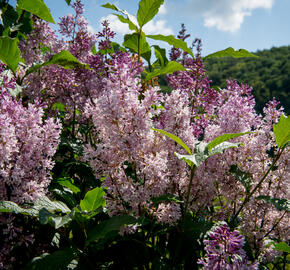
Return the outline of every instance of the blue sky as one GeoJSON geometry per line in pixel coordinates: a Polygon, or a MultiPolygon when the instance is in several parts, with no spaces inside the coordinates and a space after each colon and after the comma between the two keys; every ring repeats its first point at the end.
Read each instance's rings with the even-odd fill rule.
{"type": "MultiPolygon", "coordinates": [[[[191,37],[189,44],[195,37],[202,38],[203,48],[202,54],[205,55],[226,48],[230,46],[236,49],[244,48],[250,51],[255,51],[264,49],[268,49],[274,46],[290,45],[290,0],[165,0],[158,16],[144,28],[145,33],[150,34],[177,34],[180,28],[181,23],[184,23],[191,37]]],[[[110,2],[127,11],[131,14],[136,15],[138,8],[138,1],[132,0],[83,0],[85,11],[85,16],[89,23],[90,29],[97,32],[101,29],[100,23],[102,19],[109,19],[113,29],[117,32],[116,41],[122,43],[123,34],[128,32],[126,25],[119,22],[115,16],[110,15],[111,11],[102,7],[100,5],[110,2]]],[[[72,13],[72,9],[68,7],[64,0],[43,0],[51,10],[53,17],[57,22],[59,17],[65,14],[72,13]]]]}

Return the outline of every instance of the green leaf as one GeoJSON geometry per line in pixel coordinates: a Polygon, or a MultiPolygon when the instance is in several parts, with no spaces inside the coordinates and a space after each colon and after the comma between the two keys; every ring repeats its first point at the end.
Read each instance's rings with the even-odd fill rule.
{"type": "Polygon", "coordinates": [[[50,12],[50,11],[43,1],[44,0],[18,0],[17,3],[17,8],[30,12],[35,15],[44,20],[48,22],[55,23],[55,22],[50,12]]]}
{"type": "Polygon", "coordinates": [[[63,137],[60,142],[59,147],[63,147],[67,149],[71,152],[78,155],[82,155],[83,153],[84,145],[83,147],[83,142],[80,140],[75,138],[63,137]]]}
{"type": "Polygon", "coordinates": [[[152,65],[150,64],[151,54],[151,50],[146,52],[141,54],[141,58],[142,57],[148,62],[148,66],[152,65]]]}
{"type": "Polygon", "coordinates": [[[123,16],[122,15],[113,13],[112,15],[113,15],[117,16],[122,23],[124,23],[128,24],[130,30],[134,30],[137,31],[138,29],[138,27],[128,18],[126,18],[123,16]]]}
{"type": "Polygon", "coordinates": [[[26,209],[19,206],[15,203],[11,201],[0,201],[0,212],[5,213],[23,214],[26,215],[37,217],[38,213],[38,211],[32,208],[26,209]]]}
{"type": "Polygon", "coordinates": [[[186,70],[183,65],[180,64],[180,63],[173,61],[169,61],[166,66],[160,69],[156,69],[152,72],[147,74],[145,80],[149,80],[153,78],[154,77],[160,76],[166,74],[170,74],[177,71],[184,71],[186,70]]]}
{"type": "Polygon", "coordinates": [[[242,133],[234,133],[224,134],[220,136],[219,136],[210,142],[207,147],[210,152],[211,150],[211,149],[215,147],[223,142],[224,142],[231,139],[242,136],[244,135],[254,133],[252,132],[246,132],[242,133]]]}
{"type": "Polygon", "coordinates": [[[68,6],[69,4],[70,6],[71,0],[65,0],[68,6]]]}
{"type": "Polygon", "coordinates": [[[196,167],[199,167],[204,161],[210,157],[219,153],[223,153],[226,149],[230,148],[239,147],[241,143],[237,143],[223,142],[211,149],[211,151],[208,150],[208,144],[203,142],[199,142],[195,144],[194,149],[194,154],[192,155],[181,155],[177,153],[174,154],[180,159],[184,160],[191,168],[193,163],[196,167]]]}
{"type": "Polygon", "coordinates": [[[235,143],[227,142],[223,142],[213,148],[209,151],[209,157],[217,154],[222,153],[227,149],[231,148],[235,148],[239,147],[243,145],[242,143],[235,143]]]}
{"type": "Polygon", "coordinates": [[[281,148],[286,147],[288,142],[290,142],[290,118],[282,114],[280,118],[278,123],[273,126],[273,129],[275,137],[276,142],[278,147],[281,148]]]}
{"type": "Polygon", "coordinates": [[[160,129],[151,128],[151,130],[158,132],[164,135],[165,135],[173,140],[177,143],[182,147],[191,155],[191,151],[190,149],[181,139],[174,135],[170,133],[160,129]]]}
{"type": "Polygon", "coordinates": [[[1,8],[0,11],[0,16],[1,22],[4,28],[15,26],[17,24],[18,14],[12,6],[7,3],[6,5],[5,3],[5,7],[1,8]]]}
{"type": "Polygon", "coordinates": [[[31,13],[27,12],[25,12],[23,17],[22,18],[19,22],[20,26],[18,33],[19,36],[16,36],[20,39],[23,38],[27,38],[22,34],[29,34],[33,29],[33,21],[31,19],[31,13]]]}
{"type": "Polygon", "coordinates": [[[158,34],[160,35],[146,35],[146,37],[156,40],[159,40],[164,41],[173,46],[176,48],[179,48],[188,53],[193,57],[195,57],[194,56],[190,48],[188,48],[187,43],[180,39],[175,38],[173,35],[167,35],[169,36],[162,35],[158,34]]]}
{"type": "Polygon", "coordinates": [[[112,47],[114,51],[115,52],[119,50],[120,51],[124,52],[127,50],[119,44],[115,42],[111,42],[110,45],[112,47]]]}
{"type": "Polygon", "coordinates": [[[157,14],[160,7],[164,2],[164,0],[140,0],[139,3],[139,8],[137,13],[137,17],[138,23],[141,29],[146,23],[147,23],[154,18],[155,15],[157,14]]]}
{"type": "Polygon", "coordinates": [[[115,5],[108,3],[101,5],[102,7],[110,9],[117,11],[121,11],[119,12],[123,11],[121,10],[115,5]]]}
{"type": "Polygon", "coordinates": [[[256,197],[256,199],[261,200],[265,201],[264,202],[272,204],[277,210],[281,211],[285,211],[290,212],[290,200],[282,198],[282,199],[269,196],[266,196],[263,195],[256,197]]]}
{"type": "Polygon", "coordinates": [[[278,251],[289,253],[290,253],[290,246],[285,242],[279,242],[278,244],[274,243],[274,249],[278,251]]]}
{"type": "Polygon", "coordinates": [[[68,223],[72,220],[71,215],[72,214],[68,214],[64,216],[60,216],[56,214],[52,213],[45,208],[41,208],[39,212],[39,219],[40,223],[44,225],[49,223],[50,224],[56,228],[54,229],[57,229],[63,226],[68,223]]]}
{"type": "Polygon", "coordinates": [[[96,210],[101,207],[105,207],[106,203],[106,202],[104,198],[105,193],[102,188],[97,187],[97,188],[87,192],[83,200],[81,200],[80,205],[82,211],[85,211],[90,212],[96,210]]]}
{"type": "Polygon", "coordinates": [[[64,104],[60,102],[57,102],[52,105],[52,109],[55,110],[63,112],[65,112],[65,105],[64,104]]]}
{"type": "Polygon", "coordinates": [[[157,45],[153,45],[155,54],[156,57],[160,67],[165,67],[168,63],[169,62],[166,56],[166,50],[163,48],[161,48],[157,45]]]}
{"type": "Polygon", "coordinates": [[[136,218],[135,218],[131,216],[115,216],[99,224],[88,233],[88,236],[86,244],[93,241],[97,241],[101,239],[106,239],[111,236],[113,235],[117,235],[119,232],[121,227],[127,225],[135,224],[137,222],[136,218]]]}
{"type": "Polygon", "coordinates": [[[61,189],[55,188],[51,190],[55,196],[55,198],[59,200],[59,199],[64,202],[71,208],[75,207],[78,203],[72,191],[65,187],[61,189]]]}
{"type": "Polygon", "coordinates": [[[33,259],[25,268],[27,270],[40,270],[38,269],[45,270],[50,270],[55,269],[60,270],[64,270],[68,269],[67,267],[76,256],[75,254],[75,250],[71,248],[67,248],[65,249],[59,250],[51,254],[47,254],[47,253],[43,254],[40,256],[33,259]]]}
{"type": "Polygon", "coordinates": [[[191,167],[193,166],[193,164],[197,167],[199,167],[203,161],[204,162],[209,156],[209,154],[207,150],[206,149],[207,143],[201,142],[197,142],[194,146],[193,151],[194,153],[190,155],[182,155],[178,153],[175,152],[174,154],[176,155],[178,159],[183,160],[191,167]]]}
{"type": "Polygon", "coordinates": [[[96,46],[94,45],[91,50],[91,51],[93,54],[94,55],[98,54],[97,53],[96,46]]]}
{"type": "Polygon", "coordinates": [[[33,207],[34,209],[39,210],[43,208],[45,208],[49,211],[56,212],[61,212],[66,214],[71,212],[71,211],[67,206],[66,204],[60,201],[51,201],[48,197],[44,196],[42,196],[36,201],[33,207]]]}
{"type": "Polygon", "coordinates": [[[59,65],[66,69],[71,69],[76,67],[89,68],[87,64],[84,64],[78,61],[78,59],[73,56],[69,51],[64,50],[52,56],[50,60],[42,64],[42,66],[53,64],[59,65]]]}
{"type": "Polygon", "coordinates": [[[74,179],[66,178],[59,178],[58,180],[57,178],[57,183],[64,187],[65,187],[71,190],[73,193],[78,194],[80,191],[80,189],[72,183],[72,180],[74,179]]]}
{"type": "Polygon", "coordinates": [[[24,62],[24,58],[23,60],[20,55],[20,51],[17,45],[19,41],[17,38],[11,39],[13,38],[7,37],[0,37],[0,60],[5,64],[15,73],[19,62],[24,62]]]}
{"type": "Polygon", "coordinates": [[[253,179],[251,174],[249,172],[245,172],[240,169],[239,169],[237,165],[231,165],[229,172],[235,177],[235,179],[239,181],[244,187],[246,191],[246,193],[249,193],[253,183],[253,179]]]}
{"type": "Polygon", "coordinates": [[[130,28],[131,30],[135,30],[136,29],[137,31],[138,27],[132,22],[136,21],[136,19],[133,15],[129,14],[126,10],[123,10],[119,8],[116,5],[108,3],[103,5],[102,6],[102,7],[114,10],[119,12],[126,16],[127,16],[127,18],[130,22],[129,28],[130,26],[130,24],[133,29],[130,28]]]}
{"type": "Polygon", "coordinates": [[[140,55],[141,55],[149,51],[151,51],[150,47],[146,40],[144,33],[142,32],[140,35],[140,40],[137,33],[130,34],[126,34],[124,37],[124,39],[123,46],[130,49],[133,52],[138,54],[138,42],[140,41],[139,50],[140,55]]]}
{"type": "Polygon", "coordinates": [[[52,56],[50,60],[41,64],[38,64],[29,68],[25,75],[27,75],[45,66],[53,64],[59,65],[66,69],[72,69],[78,67],[89,69],[89,66],[80,62],[69,52],[65,50],[62,51],[52,56]]]}
{"type": "Polygon", "coordinates": [[[237,51],[235,50],[231,47],[228,48],[208,55],[207,56],[203,58],[206,59],[213,57],[225,57],[230,56],[235,58],[248,57],[259,57],[251,53],[244,49],[241,49],[237,51]]]}
{"type": "Polygon", "coordinates": [[[157,197],[151,198],[151,201],[155,204],[153,205],[157,205],[163,202],[170,202],[183,203],[183,201],[179,199],[176,195],[170,194],[165,194],[167,195],[162,195],[157,197]]]}

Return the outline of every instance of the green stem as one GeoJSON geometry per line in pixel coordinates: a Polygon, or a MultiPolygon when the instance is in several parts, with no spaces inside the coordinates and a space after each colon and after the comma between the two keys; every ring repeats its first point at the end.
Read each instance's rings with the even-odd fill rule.
{"type": "Polygon", "coordinates": [[[140,29],[138,32],[138,63],[140,63],[140,47],[141,33],[142,30],[140,29]]]}
{"type": "Polygon", "coordinates": [[[188,208],[190,193],[193,181],[194,173],[196,169],[196,167],[194,164],[191,168],[191,172],[189,184],[186,197],[184,212],[184,217],[186,213],[188,208]]]}
{"type": "Polygon", "coordinates": [[[261,185],[267,177],[268,175],[272,170],[276,163],[279,159],[283,152],[284,148],[283,149],[279,149],[278,155],[277,156],[273,162],[270,167],[265,174],[261,179],[257,185],[254,188],[246,197],[244,201],[232,219],[232,223],[234,223],[235,220],[238,216],[244,207],[249,201],[250,199],[257,190],[261,185]]]}

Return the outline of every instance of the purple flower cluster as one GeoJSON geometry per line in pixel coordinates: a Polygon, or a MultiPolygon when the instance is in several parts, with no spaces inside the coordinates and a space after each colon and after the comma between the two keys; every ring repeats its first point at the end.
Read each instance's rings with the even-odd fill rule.
{"type": "Polygon", "coordinates": [[[243,236],[237,230],[231,231],[227,225],[221,225],[214,228],[209,234],[209,239],[204,241],[206,254],[204,259],[199,260],[199,263],[203,265],[203,270],[254,270],[258,269],[258,263],[250,264],[244,250],[243,251],[244,240],[243,236]]]}
{"type": "Polygon", "coordinates": [[[54,163],[52,159],[59,141],[60,127],[59,123],[50,118],[43,122],[42,118],[44,113],[43,109],[40,104],[29,104],[27,109],[22,105],[21,101],[17,101],[6,92],[2,91],[0,98],[0,192],[0,200],[10,200],[19,203],[34,200],[46,193],[48,184],[50,183],[51,177],[49,172],[52,168],[54,163]]]}
{"type": "Polygon", "coordinates": [[[51,29],[48,23],[38,20],[34,23],[33,30],[28,37],[20,42],[20,49],[27,65],[27,69],[36,63],[41,63],[49,60],[51,56],[63,50],[68,50],[81,62],[88,64],[94,69],[91,70],[78,68],[69,70],[56,65],[52,65],[41,68],[38,72],[33,73],[24,78],[24,82],[23,97],[33,100],[36,98],[44,99],[49,107],[57,102],[61,102],[65,104],[69,113],[68,116],[73,114],[74,109],[81,111],[81,108],[98,92],[100,81],[98,74],[100,74],[99,63],[103,63],[103,57],[95,56],[90,52],[97,39],[96,34],[93,34],[88,31],[88,24],[82,15],[84,10],[81,1],[75,1],[72,5],[76,15],[70,15],[62,17],[59,26],[62,36],[61,40],[51,29]]]}

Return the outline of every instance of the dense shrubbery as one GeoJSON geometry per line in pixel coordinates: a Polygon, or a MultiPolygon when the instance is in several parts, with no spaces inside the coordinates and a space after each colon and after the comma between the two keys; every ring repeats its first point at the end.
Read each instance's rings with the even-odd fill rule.
{"type": "MultiPolygon", "coordinates": [[[[289,189],[289,120],[277,106],[277,100],[269,101],[263,110],[263,116],[256,113],[254,99],[248,86],[229,79],[224,89],[213,89],[204,69],[200,53],[200,40],[194,40],[192,49],[183,41],[188,37],[183,27],[178,37],[157,35],[145,36],[141,28],[156,15],[163,0],[140,0],[137,16],[138,25],[128,13],[110,4],[103,5],[116,11],[120,20],[128,24],[134,33],[125,36],[124,47],[112,42],[114,35],[107,22],[103,22],[103,31],[94,36],[88,32],[81,2],[77,0],[72,5],[76,14],[63,17],[59,24],[60,38],[51,29],[48,23],[39,18],[51,21],[49,16],[30,9],[19,3],[19,16],[15,15],[16,23],[23,25],[22,17],[29,19],[29,11],[41,18],[32,17],[32,30],[13,30],[12,25],[3,25],[0,47],[19,45],[14,48],[14,59],[9,58],[5,51],[1,51],[0,58],[6,65],[1,64],[0,139],[0,186],[1,236],[0,266],[5,269],[242,269],[285,269],[289,258],[289,189]],[[146,38],[165,41],[174,46],[168,60],[164,49],[154,45],[156,61],[151,63],[151,50],[146,38]],[[162,93],[157,80],[163,74],[172,89],[170,94],[162,93]],[[28,36],[18,41],[24,34],[28,36]]],[[[213,56],[253,56],[247,52],[228,49],[213,56]]],[[[13,7],[3,2],[1,8],[12,13],[13,7]]]]}

